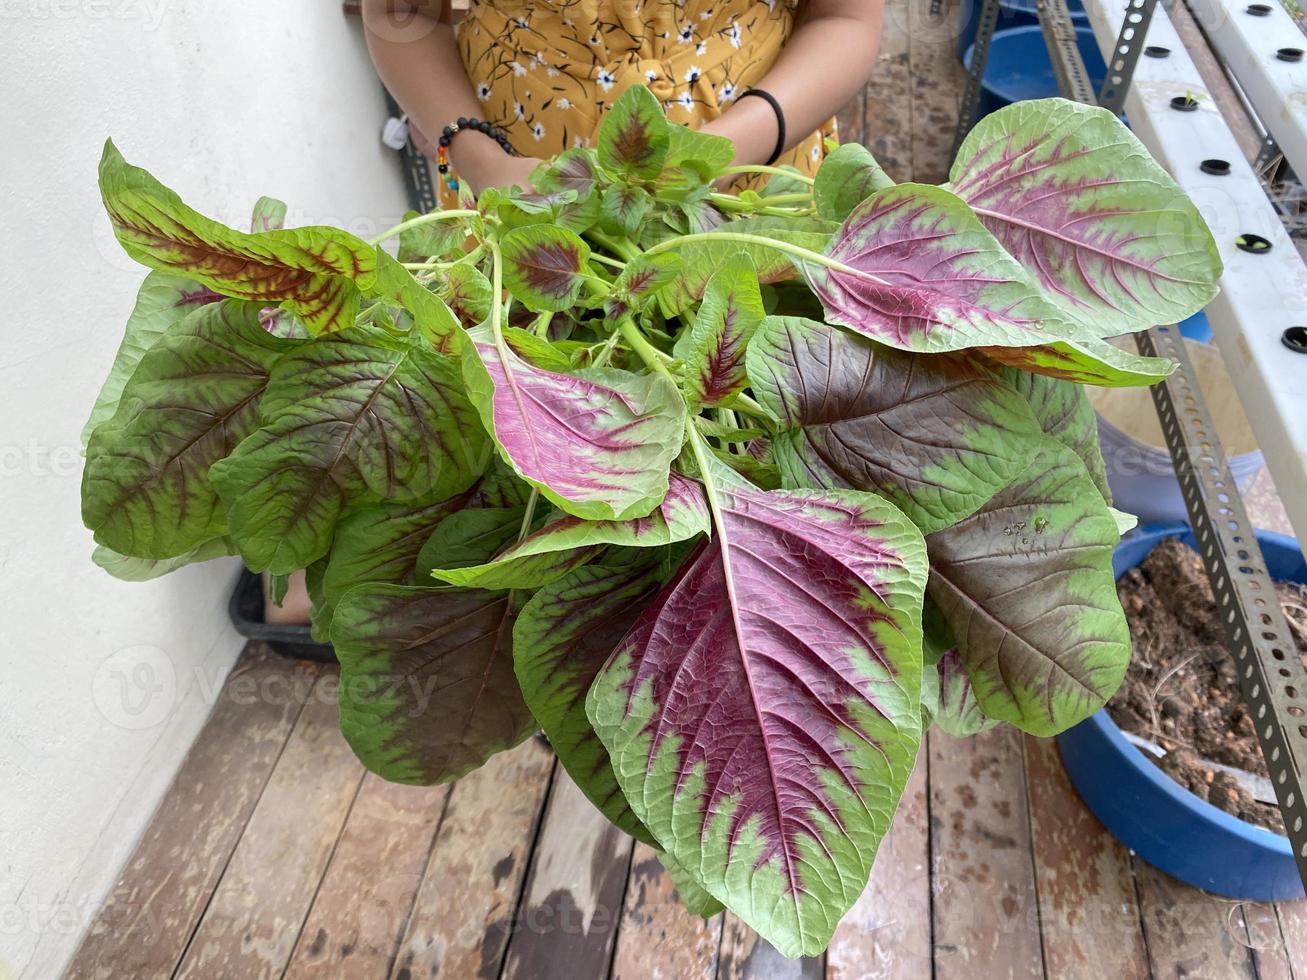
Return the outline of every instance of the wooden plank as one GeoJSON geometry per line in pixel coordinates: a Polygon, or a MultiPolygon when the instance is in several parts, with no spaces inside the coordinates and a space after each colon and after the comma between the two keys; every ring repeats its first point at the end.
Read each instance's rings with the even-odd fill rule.
{"type": "Polygon", "coordinates": [[[937,980],[1044,976],[1020,733],[1005,725],[970,739],[956,739],[937,731],[930,732],[930,807],[935,975],[937,980]]]}
{"type": "Polygon", "coordinates": [[[1066,775],[1053,740],[1025,737],[1025,767],[1044,954],[1048,976],[1055,978],[1102,978],[1106,980],[1147,975],[1147,957],[1128,850],[1109,833],[1080,800],[1066,775]]]}
{"type": "MultiPolygon", "coordinates": [[[[1246,934],[1246,941],[1251,951],[1258,980],[1294,980],[1293,965],[1282,934],[1275,906],[1269,903],[1246,902],[1241,905],[1246,934]]],[[[1300,961],[1299,966],[1307,969],[1307,961],[1300,961]]]]}
{"type": "Polygon", "coordinates": [[[444,816],[395,963],[396,980],[443,978],[454,980],[483,976],[496,977],[510,934],[513,916],[554,762],[553,753],[533,738],[491,759],[482,768],[458,781],[452,788],[444,816]]]}
{"type": "Polygon", "coordinates": [[[824,957],[786,958],[734,914],[727,912],[723,914],[722,937],[717,976],[718,980],[821,980],[824,974],[824,957]]]}
{"type": "Polygon", "coordinates": [[[856,143],[865,145],[867,137],[867,88],[864,87],[837,113],[837,131],[841,143],[856,143]]]}
{"type": "Polygon", "coordinates": [[[634,841],[611,824],[584,795],[561,766],[555,773],[554,784],[505,961],[503,977],[527,980],[572,980],[607,976],[617,929],[621,919],[625,887],[634,841]]]}
{"type": "Polygon", "coordinates": [[[1276,904],[1276,911],[1282,938],[1295,980],[1307,980],[1307,899],[1290,902],[1281,902],[1276,904]]]}
{"type": "Polygon", "coordinates": [[[899,182],[912,180],[912,117],[908,94],[911,87],[909,63],[909,29],[911,0],[887,0],[884,13],[884,26],[877,61],[866,92],[864,142],[890,177],[899,182]]]}
{"type": "Polygon", "coordinates": [[[892,980],[906,976],[929,976],[931,971],[931,895],[929,869],[928,754],[924,743],[890,830],[880,846],[867,889],[839,925],[827,953],[826,975],[831,980],[892,980]]]}
{"type": "Polygon", "coordinates": [[[1152,974],[1155,980],[1170,980],[1174,978],[1200,978],[1214,980],[1255,980],[1255,970],[1237,904],[1185,885],[1135,857],[1133,861],[1152,974]]]}
{"type": "Polygon", "coordinates": [[[917,2],[910,6],[909,49],[909,71],[910,87],[907,91],[911,103],[912,163],[912,180],[925,183],[941,183],[947,180],[954,132],[966,74],[955,52],[960,4],[943,3],[938,16],[931,17],[929,2],[917,2]]]}
{"type": "Polygon", "coordinates": [[[182,961],[178,977],[200,980],[220,976],[255,980],[280,976],[284,971],[363,776],[363,770],[339,731],[335,692],[336,672],[324,671],[310,695],[182,961]]]}
{"type": "Polygon", "coordinates": [[[417,787],[388,783],[371,772],[364,779],[301,934],[285,976],[290,980],[319,977],[335,980],[370,980],[388,975],[423,876],[450,787],[417,787]]]}
{"type": "Polygon", "coordinates": [[[74,957],[66,976],[74,979],[130,977],[146,980],[171,976],[284,747],[317,674],[315,667],[292,663],[253,642],[245,648],[220,691],[210,715],[74,957]]]}
{"type": "Polygon", "coordinates": [[[649,845],[637,843],[634,850],[611,976],[616,980],[694,980],[715,977],[717,970],[717,958],[721,935],[721,914],[706,920],[687,911],[681,903],[673,883],[649,845]]]}

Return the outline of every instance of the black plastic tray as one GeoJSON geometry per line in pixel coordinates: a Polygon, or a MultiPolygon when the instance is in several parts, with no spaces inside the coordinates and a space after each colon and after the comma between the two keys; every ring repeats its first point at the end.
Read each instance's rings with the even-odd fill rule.
{"type": "Polygon", "coordinates": [[[328,643],[319,643],[313,640],[308,625],[269,624],[264,621],[264,594],[260,576],[243,568],[229,600],[228,611],[235,630],[243,636],[263,642],[277,653],[287,658],[328,663],[338,663],[333,646],[328,643]]]}

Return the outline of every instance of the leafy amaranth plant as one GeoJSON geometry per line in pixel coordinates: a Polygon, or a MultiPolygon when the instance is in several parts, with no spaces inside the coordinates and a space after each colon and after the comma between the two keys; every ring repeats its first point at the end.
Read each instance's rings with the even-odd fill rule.
{"type": "Polygon", "coordinates": [[[732,167],[729,142],[669,124],[649,92],[633,87],[609,111],[593,149],[572,149],[539,168],[531,192],[489,190],[462,209],[413,216],[372,243],[330,227],[284,229],[276,202],[261,201],[252,233],[207,220],[108,145],[99,177],[118,241],[150,271],[89,426],[82,513],[109,571],[136,579],[232,553],[276,581],[307,568],[316,635],[333,641],[341,661],[340,724],[364,764],[389,779],[422,784],[455,779],[542,727],[574,780],[616,825],[659,849],[688,904],[705,915],[726,904],[789,956],[819,952],[864,886],[929,722],[962,734],[1000,723],[1050,736],[1099,709],[1121,681],[1130,650],[1109,561],[1125,519],[1110,507],[1092,413],[1080,385],[1148,385],[1172,365],[1122,352],[1103,338],[1187,317],[1212,298],[1221,263],[1195,207],[1110,113],[1053,99],[1015,105],[983,119],[962,147],[946,187],[893,183],[859,145],[835,149],[813,179],[785,169],[732,167]],[[762,189],[720,194],[713,181],[742,172],[771,178],[762,189]]]}

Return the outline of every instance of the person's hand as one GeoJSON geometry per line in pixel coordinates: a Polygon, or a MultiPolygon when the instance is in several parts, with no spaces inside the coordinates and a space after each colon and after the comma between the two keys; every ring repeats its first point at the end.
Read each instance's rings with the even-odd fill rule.
{"type": "Polygon", "coordinates": [[[468,181],[474,192],[478,194],[487,187],[499,187],[507,189],[515,185],[527,192],[534,191],[529,178],[542,161],[534,157],[516,157],[501,153],[498,159],[492,158],[480,162],[475,173],[459,174],[468,181]]]}
{"type": "MultiPolygon", "coordinates": [[[[456,143],[457,149],[450,155],[458,157],[453,162],[459,177],[477,194],[489,186],[508,188],[516,185],[529,192],[533,190],[529,177],[542,160],[534,157],[514,157],[504,153],[498,145],[480,133],[468,132],[460,135],[456,143]]],[[[410,136],[416,148],[431,160],[436,160],[437,146],[410,122],[410,136]]]]}

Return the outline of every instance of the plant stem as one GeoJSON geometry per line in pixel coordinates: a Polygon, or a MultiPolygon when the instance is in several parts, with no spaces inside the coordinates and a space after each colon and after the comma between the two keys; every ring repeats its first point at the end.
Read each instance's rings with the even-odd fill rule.
{"type": "Polygon", "coordinates": [[[626,262],[611,258],[596,252],[591,252],[590,259],[623,270],[626,266],[626,262]]]}
{"type": "Polygon", "coordinates": [[[812,197],[811,193],[796,192],[793,193],[773,195],[768,197],[759,197],[756,203],[756,207],[750,202],[742,200],[735,195],[718,193],[711,194],[710,199],[713,204],[724,210],[736,212],[766,211],[769,207],[774,209],[777,205],[795,203],[811,203],[812,197]]]}
{"type": "Polygon", "coordinates": [[[479,215],[478,211],[466,209],[453,209],[442,211],[436,211],[410,219],[397,225],[368,242],[375,246],[405,231],[434,221],[473,217],[479,215]]]}
{"type": "Polygon", "coordinates": [[[525,511],[517,540],[519,543],[527,537],[534,519],[535,510],[540,496],[539,489],[533,488],[529,496],[526,506],[525,511]]]}
{"type": "Polygon", "coordinates": [[[817,252],[783,241],[749,233],[715,231],[711,232],[689,234],[661,242],[651,247],[643,254],[652,255],[669,250],[690,242],[714,240],[732,241],[768,247],[818,265],[864,278],[868,277],[866,273],[817,252]]]}
{"type": "Polygon", "coordinates": [[[722,174],[745,174],[758,173],[769,174],[791,178],[810,185],[816,184],[814,179],[802,174],[782,169],[778,167],[762,165],[741,165],[726,168],[722,174]]]}
{"type": "Polygon", "coordinates": [[[750,396],[741,392],[731,401],[732,407],[738,410],[765,420],[770,421],[770,417],[762,405],[750,396]]]}
{"type": "Polygon", "coordinates": [[[665,362],[672,359],[651,345],[635,324],[633,318],[628,315],[621,318],[618,322],[618,329],[627,343],[641,358],[647,366],[671,380],[672,379],[665,362]]]}

